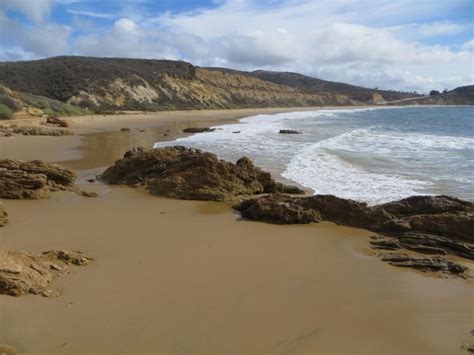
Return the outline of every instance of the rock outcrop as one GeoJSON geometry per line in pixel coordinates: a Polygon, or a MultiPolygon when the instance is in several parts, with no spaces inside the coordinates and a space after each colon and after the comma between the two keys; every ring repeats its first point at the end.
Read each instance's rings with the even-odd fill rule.
{"type": "Polygon", "coordinates": [[[450,261],[445,258],[437,256],[431,257],[422,257],[410,255],[403,253],[386,253],[381,255],[381,260],[395,266],[415,268],[416,269],[427,272],[430,271],[435,272],[440,271],[445,273],[454,274],[460,274],[464,273],[468,268],[458,264],[450,261]]]}
{"type": "Polygon", "coordinates": [[[301,132],[295,130],[285,129],[281,129],[280,131],[279,129],[279,134],[301,134],[301,132]]]}
{"type": "Polygon", "coordinates": [[[75,173],[68,169],[52,164],[48,164],[38,161],[23,162],[18,160],[2,159],[0,162],[0,197],[7,199],[38,199],[47,197],[51,191],[72,189],[76,177],[75,173]]]}
{"type": "Polygon", "coordinates": [[[297,211],[305,211],[311,214],[312,218],[293,219],[290,223],[309,223],[321,220],[329,221],[343,225],[368,229],[386,234],[393,234],[397,235],[404,232],[413,232],[447,236],[474,242],[474,203],[447,196],[415,196],[385,204],[374,206],[368,206],[367,204],[330,195],[318,195],[300,198],[294,198],[278,195],[269,195],[256,198],[245,201],[235,207],[245,218],[264,221],[272,223],[285,223],[288,214],[297,211]],[[268,216],[271,210],[272,218],[268,216]]]}
{"type": "Polygon", "coordinates": [[[179,146],[148,150],[137,148],[126,153],[123,158],[117,161],[102,174],[101,178],[111,184],[121,184],[146,188],[150,192],[157,195],[181,199],[224,201],[240,195],[252,195],[264,193],[282,192],[303,193],[296,187],[288,187],[274,181],[270,174],[254,166],[250,160],[244,157],[238,160],[235,164],[218,159],[215,154],[200,151],[179,146]]]}
{"type": "Polygon", "coordinates": [[[0,159],[0,198],[9,199],[36,199],[47,198],[50,192],[64,190],[73,191],[88,196],[95,196],[95,193],[84,193],[73,185],[76,178],[76,174],[72,171],[68,169],[54,164],[50,164],[39,161],[31,161],[25,162],[17,160],[7,159],[0,159]]]}
{"type": "Polygon", "coordinates": [[[20,296],[30,294],[40,294],[46,297],[56,296],[56,292],[52,291],[48,287],[54,278],[67,272],[70,264],[78,266],[84,266],[89,264],[93,259],[85,256],[81,252],[75,251],[49,251],[39,255],[31,253],[11,251],[0,249],[0,294],[15,296],[20,296]]]}
{"type": "Polygon", "coordinates": [[[474,261],[474,203],[447,196],[417,196],[372,207],[366,204],[329,195],[318,195],[302,198],[273,194],[243,201],[235,207],[244,218],[278,224],[303,224],[322,221],[328,221],[343,225],[371,230],[384,235],[373,237],[370,241],[372,248],[386,250],[408,250],[425,255],[411,256],[399,253],[391,254],[385,258],[382,253],[382,260],[397,266],[408,266],[426,271],[440,271],[455,274],[463,273],[466,268],[448,260],[442,256],[454,255],[474,261]],[[427,257],[426,254],[443,255],[434,257],[427,257]]]}

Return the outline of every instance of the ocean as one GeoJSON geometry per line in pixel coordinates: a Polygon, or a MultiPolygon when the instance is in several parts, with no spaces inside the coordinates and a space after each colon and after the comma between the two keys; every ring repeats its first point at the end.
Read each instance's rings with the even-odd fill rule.
{"type": "Polygon", "coordinates": [[[311,190],[316,194],[330,194],[372,204],[382,203],[414,195],[430,195],[445,194],[474,201],[474,106],[458,106],[454,107],[407,107],[322,110],[253,116],[241,119],[239,123],[215,127],[215,132],[200,133],[171,142],[158,143],[154,146],[181,145],[197,148],[215,153],[222,159],[234,161],[243,156],[248,156],[254,163],[278,177],[293,181],[311,190]],[[279,134],[280,129],[296,130],[302,134],[279,134]]]}

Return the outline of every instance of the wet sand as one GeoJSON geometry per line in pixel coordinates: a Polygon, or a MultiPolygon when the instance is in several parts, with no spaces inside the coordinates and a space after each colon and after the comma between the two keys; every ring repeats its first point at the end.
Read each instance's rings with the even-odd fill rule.
{"type": "MultiPolygon", "coordinates": [[[[20,353],[33,354],[464,354],[461,345],[472,338],[474,308],[472,286],[467,280],[433,278],[414,271],[392,267],[368,255],[367,238],[373,233],[326,223],[303,226],[279,226],[241,220],[222,203],[179,201],[155,197],[134,189],[84,182],[87,177],[100,171],[133,145],[149,146],[160,138],[172,139],[183,126],[208,124],[201,111],[176,123],[144,119],[141,123],[131,121],[134,117],[122,117],[121,122],[106,123],[109,118],[89,124],[84,121],[73,128],[85,136],[0,138],[0,156],[60,162],[79,171],[81,188],[100,192],[100,198],[84,198],[71,193],[56,193],[50,200],[30,201],[4,201],[11,222],[0,230],[1,248],[38,252],[53,249],[79,249],[96,259],[92,264],[54,281],[53,286],[62,295],[56,299],[28,296],[19,298],[0,296],[0,342],[15,346],[20,353]],[[120,127],[130,127],[135,124],[131,132],[119,132],[120,127]],[[167,137],[162,137],[167,128],[172,130],[167,137]]],[[[213,112],[214,125],[238,118],[240,113],[213,112]]]]}

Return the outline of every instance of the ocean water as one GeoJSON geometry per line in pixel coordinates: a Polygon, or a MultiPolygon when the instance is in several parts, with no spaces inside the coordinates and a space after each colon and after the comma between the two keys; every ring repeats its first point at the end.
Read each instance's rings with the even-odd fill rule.
{"type": "Polygon", "coordinates": [[[239,123],[216,127],[214,132],[202,133],[179,139],[173,142],[157,143],[155,147],[178,144],[214,152],[223,159],[234,161],[242,156],[248,156],[259,166],[270,172],[276,177],[280,176],[310,189],[316,194],[329,194],[374,204],[386,202],[418,194],[430,195],[446,194],[469,200],[474,200],[474,107],[407,107],[327,110],[261,115],[241,119],[239,123]],[[279,134],[279,129],[290,129],[303,132],[297,135],[279,134]]]}

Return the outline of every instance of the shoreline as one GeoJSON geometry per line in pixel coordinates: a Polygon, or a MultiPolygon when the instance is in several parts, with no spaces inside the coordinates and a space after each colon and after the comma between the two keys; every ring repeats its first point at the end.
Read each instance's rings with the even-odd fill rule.
{"type": "Polygon", "coordinates": [[[62,294],[56,299],[27,296],[19,298],[0,296],[0,342],[14,346],[22,354],[133,354],[140,353],[176,354],[186,352],[201,354],[271,354],[275,353],[374,354],[442,354],[455,352],[469,337],[472,324],[472,285],[465,280],[440,279],[381,263],[366,245],[371,232],[324,223],[300,226],[278,226],[242,220],[223,203],[172,200],[149,195],[136,189],[86,182],[87,176],[98,173],[132,146],[182,136],[181,129],[191,124],[198,126],[230,123],[250,113],[238,112],[198,112],[175,113],[160,121],[148,116],[133,122],[136,116],[114,121],[117,115],[92,122],[87,118],[71,127],[77,135],[64,137],[30,137],[0,138],[0,158],[39,159],[58,163],[78,171],[78,187],[99,193],[99,198],[89,199],[66,192],[54,193],[51,199],[34,201],[4,201],[12,221],[0,230],[1,248],[37,252],[53,249],[80,249],[96,259],[90,266],[54,281],[52,286],[62,294]],[[132,132],[120,132],[120,128],[129,126],[132,132]]]}

